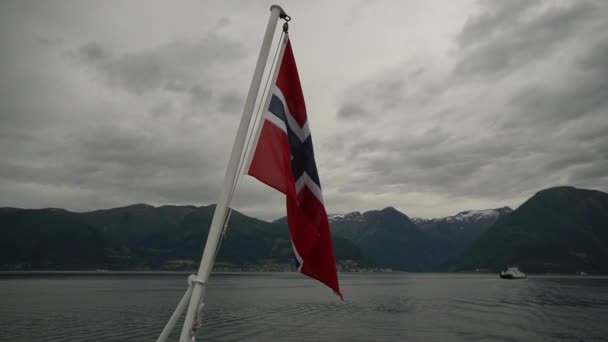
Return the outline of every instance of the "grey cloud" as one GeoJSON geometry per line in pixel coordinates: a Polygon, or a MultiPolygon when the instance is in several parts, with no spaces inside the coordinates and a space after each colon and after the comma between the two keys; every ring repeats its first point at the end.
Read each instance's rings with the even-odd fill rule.
{"type": "Polygon", "coordinates": [[[173,110],[173,103],[170,101],[164,101],[150,108],[149,113],[154,117],[159,117],[168,116],[172,114],[173,110]]]}
{"type": "MultiPolygon", "coordinates": [[[[608,117],[608,34],[601,40],[593,45],[573,62],[567,69],[560,71],[563,75],[562,82],[555,84],[539,81],[524,88],[514,95],[511,100],[513,105],[520,108],[519,114],[506,121],[505,124],[513,124],[513,120],[546,124],[562,125],[570,120],[581,119],[587,116],[594,116],[608,117]]],[[[593,125],[587,128],[593,129],[593,125]]]]}
{"type": "Polygon", "coordinates": [[[353,168],[365,174],[360,181],[346,186],[343,191],[354,190],[358,187],[368,188],[397,189],[397,191],[413,191],[442,193],[454,196],[481,196],[498,198],[535,188],[534,184],[537,180],[523,177],[528,171],[531,162],[537,157],[533,154],[525,154],[521,157],[519,150],[525,148],[525,141],[521,147],[513,146],[492,138],[486,138],[470,142],[446,142],[438,144],[430,141],[428,145],[418,144],[418,148],[395,148],[400,142],[389,141],[380,151],[391,151],[365,157],[354,157],[351,161],[353,168]]]}
{"type": "Polygon", "coordinates": [[[369,115],[368,111],[363,108],[363,106],[357,104],[351,103],[344,103],[340,108],[337,113],[338,117],[345,118],[360,117],[369,115]]]}
{"type": "Polygon", "coordinates": [[[539,0],[525,0],[495,1],[486,0],[477,2],[482,11],[476,15],[469,17],[456,40],[461,47],[467,47],[479,41],[485,40],[503,30],[507,30],[520,23],[521,17],[527,10],[540,4],[539,0]]]}
{"type": "Polygon", "coordinates": [[[212,90],[208,88],[204,88],[198,84],[193,86],[188,90],[192,100],[195,104],[204,104],[208,102],[211,98],[213,94],[212,90]]]}
{"type": "Polygon", "coordinates": [[[447,127],[443,127],[440,125],[435,125],[435,126],[421,134],[416,136],[410,136],[404,135],[402,138],[402,147],[407,149],[411,149],[415,150],[420,149],[427,149],[425,148],[440,146],[447,143],[450,136],[449,132],[447,131],[447,127]]]}
{"type": "Polygon", "coordinates": [[[38,40],[39,43],[44,46],[48,46],[50,47],[57,46],[63,43],[63,40],[59,38],[40,37],[38,40]]]}
{"type": "Polygon", "coordinates": [[[596,44],[588,51],[586,55],[582,56],[579,61],[580,65],[583,71],[598,72],[603,76],[608,76],[608,37],[603,37],[604,39],[600,41],[596,44]]]}
{"type": "Polygon", "coordinates": [[[223,17],[219,19],[215,26],[216,29],[221,29],[226,27],[230,25],[231,24],[231,20],[227,17],[223,17]]]}
{"type": "MultiPolygon", "coordinates": [[[[15,194],[3,199],[1,205],[26,206],[49,205],[77,210],[85,210],[140,202],[163,203],[206,204],[216,201],[230,145],[234,120],[217,117],[210,118],[220,107],[226,109],[239,101],[231,90],[232,86],[240,87],[240,69],[252,52],[242,42],[214,32],[203,33],[200,39],[178,39],[165,44],[149,36],[135,44],[108,28],[107,35],[81,28],[81,22],[67,23],[65,31],[48,32],[49,37],[64,35],[60,45],[38,39],[39,28],[48,28],[52,23],[35,21],[24,17],[24,36],[13,39],[13,30],[6,31],[6,20],[0,20],[0,40],[7,48],[0,53],[10,58],[0,68],[0,87],[0,192],[15,194]],[[151,48],[124,51],[116,47],[146,44],[151,48]],[[90,43],[79,45],[75,43],[91,39],[90,43]],[[223,75],[227,71],[238,70],[235,74],[223,75]],[[4,40],[8,31],[10,39],[4,40]]],[[[63,19],[58,10],[49,15],[49,20],[63,19]]],[[[168,37],[177,37],[198,32],[176,32],[168,37]]],[[[100,22],[110,26],[111,19],[105,18],[100,22]]],[[[230,22],[225,20],[221,23],[225,29],[230,22]]]]}
{"type": "Polygon", "coordinates": [[[396,79],[389,79],[382,82],[375,83],[375,89],[371,90],[369,95],[373,96],[378,97],[382,105],[381,110],[387,110],[394,109],[400,101],[404,96],[406,91],[405,86],[405,80],[398,78],[396,79]]]}
{"type": "Polygon", "coordinates": [[[218,108],[220,112],[227,114],[231,114],[240,115],[244,104],[244,97],[239,94],[238,92],[234,91],[227,91],[222,94],[219,98],[219,104],[218,108]]]}
{"type": "Polygon", "coordinates": [[[111,55],[110,51],[108,51],[105,47],[98,43],[90,43],[83,45],[78,48],[78,55],[84,62],[89,63],[95,63],[104,60],[108,59],[111,55]]]}
{"type": "MultiPolygon", "coordinates": [[[[451,137],[445,129],[438,125],[427,130],[420,134],[404,134],[398,137],[387,137],[376,132],[369,136],[359,135],[356,140],[351,138],[356,134],[351,130],[344,131],[340,134],[337,134],[330,144],[336,153],[343,155],[348,159],[355,160],[363,155],[373,155],[375,152],[384,151],[398,155],[399,160],[404,151],[426,151],[430,149],[434,149],[445,144],[449,144],[448,139],[451,137]]],[[[434,158],[427,155],[420,158],[434,158]]]]}
{"type": "Polygon", "coordinates": [[[398,74],[393,72],[378,73],[354,85],[339,108],[337,117],[343,117],[359,108],[400,108],[392,112],[383,111],[383,118],[355,116],[361,125],[352,127],[331,141],[348,141],[347,137],[357,136],[356,142],[334,144],[335,150],[346,157],[329,162],[332,167],[339,167],[347,161],[357,180],[340,185],[340,193],[357,193],[364,189],[377,189],[381,192],[411,192],[434,193],[457,197],[501,199],[523,196],[543,187],[566,184],[598,187],[608,172],[606,165],[608,146],[608,69],[608,22],[602,19],[608,15],[608,7],[594,1],[560,3],[524,0],[520,1],[480,1],[481,11],[468,19],[456,40],[454,73],[437,80],[425,79],[428,66],[415,82],[409,82],[396,95],[385,97],[386,91],[375,93],[369,89],[386,89],[374,85],[391,83],[398,74]],[[421,101],[426,93],[433,93],[433,84],[444,85],[430,102],[421,101]],[[529,68],[528,64],[536,61],[543,62],[542,68],[529,68]],[[404,115],[411,107],[418,111],[416,117],[404,115]],[[401,125],[403,130],[389,129],[401,125]],[[360,132],[362,126],[366,128],[366,134],[360,132]],[[494,77],[508,74],[513,77],[494,77]],[[376,122],[386,119],[386,124],[376,122]],[[592,38],[585,38],[594,31],[592,38]]]}
{"type": "Polygon", "coordinates": [[[547,5],[538,1],[524,1],[488,1],[482,2],[484,10],[479,14],[469,19],[465,25],[457,40],[460,50],[461,57],[454,69],[455,73],[462,76],[481,75],[500,75],[522,67],[551,53],[556,49],[564,46],[564,43],[574,35],[583,33],[588,21],[596,20],[601,21],[606,12],[605,8],[601,3],[590,0],[573,2],[565,5],[551,2],[547,5]]]}
{"type": "Polygon", "coordinates": [[[169,77],[165,72],[163,68],[163,63],[157,55],[148,53],[137,53],[126,55],[118,59],[112,60],[98,67],[105,73],[108,78],[109,83],[116,86],[121,86],[137,94],[141,94],[146,91],[158,88],[169,77]]]}
{"type": "Polygon", "coordinates": [[[15,184],[36,184],[49,187],[77,189],[84,186],[88,189],[93,189],[113,200],[109,194],[122,194],[131,199],[143,198],[161,203],[171,202],[184,203],[206,203],[216,200],[216,196],[219,191],[219,185],[216,178],[221,175],[221,166],[208,160],[221,160],[223,156],[218,151],[201,149],[202,142],[189,133],[180,138],[170,137],[159,129],[128,128],[117,124],[101,124],[97,123],[94,128],[82,128],[80,132],[65,133],[65,129],[58,131],[59,126],[52,129],[60,143],[46,139],[42,142],[55,147],[49,150],[38,141],[27,140],[21,141],[19,150],[5,153],[9,160],[0,162],[0,176],[4,182],[9,181],[15,184]]]}
{"type": "MultiPolygon", "coordinates": [[[[608,135],[591,142],[552,137],[551,130],[533,129],[500,133],[478,137],[463,137],[459,134],[431,133],[429,137],[410,138],[406,135],[387,140],[360,141],[360,146],[374,146],[371,153],[358,147],[348,148],[349,169],[358,174],[357,181],[343,185],[340,189],[344,194],[374,188],[389,192],[393,191],[433,193],[439,193],[457,197],[464,196],[498,199],[517,196],[548,186],[563,184],[566,179],[569,184],[592,185],[598,186],[598,179],[608,174],[606,166],[608,143],[608,135]]],[[[337,160],[333,166],[340,167],[337,160]]]]}
{"type": "Polygon", "coordinates": [[[552,172],[556,170],[560,170],[566,168],[574,167],[587,164],[591,161],[597,160],[595,154],[589,151],[581,151],[577,153],[557,154],[554,159],[545,164],[543,168],[545,172],[552,172]]]}
{"type": "Polygon", "coordinates": [[[388,112],[403,109],[403,104],[424,106],[433,98],[440,96],[443,90],[431,81],[424,78],[426,71],[423,67],[414,67],[403,65],[399,65],[376,74],[354,85],[344,94],[342,103],[338,109],[337,116],[343,118],[358,119],[371,116],[384,115],[388,112]]]}
{"type": "MultiPolygon", "coordinates": [[[[481,0],[477,13],[458,13],[467,6],[448,5],[462,24],[437,20],[436,3],[422,1],[399,16],[399,20],[381,22],[358,7],[355,19],[328,20],[327,36],[299,29],[298,46],[323,47],[296,51],[308,106],[329,115],[314,116],[316,157],[329,210],[364,210],[392,205],[412,214],[442,215],[472,204],[518,205],[508,199],[523,199],[542,188],[562,184],[608,190],[607,65],[608,35],[606,7],[601,1],[481,0]],[[388,51],[370,51],[369,56],[390,53],[387,59],[345,60],[337,68],[327,61],[354,55],[369,44],[388,51]],[[382,33],[388,26],[405,41],[430,40],[419,49],[382,33]],[[437,24],[418,31],[416,25],[403,30],[412,17],[437,24]],[[309,89],[327,83],[327,88],[309,89]]],[[[259,6],[219,3],[202,5],[204,20],[187,12],[167,19],[166,27],[149,20],[157,15],[121,18],[121,9],[106,4],[92,12],[90,6],[30,3],[20,17],[13,12],[0,11],[0,38],[6,63],[0,64],[3,77],[0,82],[0,192],[12,194],[1,205],[31,206],[51,205],[83,210],[141,202],[153,203],[209,204],[216,201],[237,122],[232,114],[240,112],[264,25],[247,12],[259,6]],[[39,40],[40,31],[49,37],[61,37],[61,45],[39,40]],[[123,26],[144,28],[124,35],[115,30],[123,26]],[[220,18],[233,10],[237,19],[220,18]]],[[[254,181],[242,181],[233,205],[269,219],[284,212],[284,198],[254,181]]],[[[149,4],[150,12],[162,15],[167,5],[149,4]]],[[[402,11],[397,2],[384,4],[393,12],[402,11]]],[[[172,3],[171,11],[190,11],[172,3]]],[[[307,5],[296,5],[309,16],[307,5]]],[[[353,4],[343,4],[346,13],[353,4]]]]}
{"type": "MultiPolygon", "coordinates": [[[[404,98],[406,94],[405,74],[396,73],[394,74],[383,75],[375,79],[365,81],[353,87],[346,98],[362,100],[362,99],[373,100],[374,104],[374,108],[367,108],[364,110],[361,108],[355,110],[363,113],[365,111],[378,112],[382,110],[388,110],[392,109],[404,98]]],[[[351,109],[354,109],[352,103],[350,103],[351,109]]]]}
{"type": "Polygon", "coordinates": [[[606,136],[606,132],[608,132],[608,120],[605,119],[605,116],[596,116],[597,120],[596,121],[584,122],[578,127],[573,128],[570,134],[573,136],[573,139],[584,141],[593,141],[604,138],[606,136]]]}
{"type": "Polygon", "coordinates": [[[179,93],[187,92],[196,86],[190,88],[190,85],[186,82],[182,80],[170,80],[165,83],[163,89],[167,91],[179,93]]]}
{"type": "MultiPolygon", "coordinates": [[[[331,162],[331,167],[338,167],[347,160],[357,180],[341,184],[339,190],[342,195],[359,193],[362,189],[375,189],[381,193],[415,192],[440,194],[455,197],[496,199],[524,197],[541,188],[565,184],[605,188],[608,154],[608,138],[604,128],[608,128],[608,76],[605,59],[599,57],[607,53],[604,38],[599,38],[574,51],[561,64],[555,64],[557,69],[539,70],[532,74],[536,80],[532,83],[507,81],[493,83],[491,88],[485,82],[469,81],[447,77],[444,81],[450,91],[478,96],[479,100],[466,105],[438,97],[440,112],[421,113],[430,117],[420,122],[397,119],[399,113],[389,114],[393,125],[403,124],[401,134],[377,132],[378,136],[372,137],[356,133],[359,127],[353,128],[335,140],[347,141],[345,137],[357,136],[356,142],[343,144],[336,150],[348,157],[331,162]],[[479,94],[496,94],[506,87],[511,91],[500,95],[499,107],[488,106],[479,94]],[[543,72],[560,72],[563,68],[564,82],[553,83],[554,77],[543,77],[543,72]],[[420,130],[437,119],[433,128],[420,130]]],[[[344,102],[341,108],[352,106],[371,106],[360,99],[353,102],[344,102]]],[[[407,108],[407,101],[404,97],[399,107],[407,108]]],[[[372,119],[368,119],[369,128],[376,127],[372,119]]]]}
{"type": "Polygon", "coordinates": [[[97,126],[83,135],[74,137],[81,154],[92,162],[109,163],[130,166],[139,169],[149,169],[156,170],[173,167],[178,168],[189,168],[200,166],[202,156],[197,147],[189,145],[183,146],[177,140],[169,141],[165,136],[141,129],[131,128],[124,128],[116,124],[106,124],[97,126]]]}
{"type": "Polygon", "coordinates": [[[606,115],[606,105],[608,105],[608,79],[599,75],[593,75],[592,77],[586,78],[582,77],[578,79],[573,80],[573,86],[553,90],[551,86],[537,85],[531,86],[523,90],[512,99],[514,104],[521,107],[521,114],[512,118],[522,120],[525,122],[533,121],[537,123],[543,122],[546,124],[561,124],[569,120],[579,119],[584,116],[596,113],[600,111],[598,115],[606,115]]]}
{"type": "Polygon", "coordinates": [[[148,50],[129,52],[109,58],[108,49],[96,43],[88,43],[78,48],[78,55],[104,75],[109,84],[122,87],[136,94],[140,95],[148,91],[165,88],[172,91],[194,87],[196,79],[208,75],[216,64],[232,62],[244,58],[246,54],[244,46],[239,42],[221,37],[213,32],[198,41],[174,41],[148,50]]]}
{"type": "MultiPolygon", "coordinates": [[[[583,165],[575,169],[572,173],[572,178],[577,180],[580,179],[589,180],[588,184],[593,184],[595,180],[599,180],[603,179],[604,183],[608,178],[608,160],[604,159],[596,163],[583,165]]],[[[600,182],[596,182],[597,184],[596,186],[600,185],[600,182]]]]}

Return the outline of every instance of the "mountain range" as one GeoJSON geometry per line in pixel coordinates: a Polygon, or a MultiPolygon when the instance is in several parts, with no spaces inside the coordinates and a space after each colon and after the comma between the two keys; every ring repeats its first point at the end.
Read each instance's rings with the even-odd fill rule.
{"type": "MultiPolygon", "coordinates": [[[[406,271],[497,271],[516,262],[525,272],[608,273],[608,194],[599,191],[559,187],[540,191],[515,210],[506,207],[493,209],[464,211],[452,216],[435,219],[411,218],[392,207],[376,210],[329,215],[337,261],[341,270],[352,270],[389,268],[406,271]]],[[[0,208],[0,269],[157,269],[174,270],[193,269],[198,263],[215,206],[168,206],[154,207],[143,203],[130,206],[82,213],[58,209],[34,209],[0,208]]],[[[293,270],[293,256],[285,217],[269,223],[233,211],[215,266],[220,269],[293,270]]]]}
{"type": "MultiPolygon", "coordinates": [[[[168,206],[154,207],[143,203],[130,206],[82,213],[77,213],[55,208],[39,209],[0,208],[0,269],[10,270],[45,269],[134,269],[145,270],[150,269],[181,270],[194,268],[199,262],[215,206],[168,206]]],[[[293,257],[289,233],[287,227],[246,216],[233,210],[217,259],[216,267],[232,269],[273,270],[291,269],[293,257]]],[[[346,267],[356,261],[356,266],[371,267],[377,266],[363,255],[359,248],[344,238],[334,237],[334,243],[337,260],[346,267]]]]}
{"type": "Polygon", "coordinates": [[[445,270],[448,266],[449,262],[460,254],[501,217],[512,212],[509,207],[504,208],[461,212],[456,215],[437,219],[410,218],[406,215],[391,207],[380,210],[373,210],[362,213],[354,212],[343,215],[329,215],[333,233],[349,240],[362,249],[363,252],[381,265],[395,269],[411,271],[434,271],[445,270]]]}
{"type": "Polygon", "coordinates": [[[531,272],[573,273],[578,272],[608,274],[608,194],[599,191],[579,189],[571,187],[560,187],[540,191],[521,205],[516,211],[502,217],[466,251],[452,267],[455,270],[468,270],[476,268],[497,270],[507,264],[518,264],[521,268],[531,272]]]}

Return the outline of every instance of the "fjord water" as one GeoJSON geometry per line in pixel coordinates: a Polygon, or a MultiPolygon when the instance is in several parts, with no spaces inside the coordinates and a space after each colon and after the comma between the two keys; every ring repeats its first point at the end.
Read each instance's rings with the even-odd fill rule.
{"type": "MultiPolygon", "coordinates": [[[[345,301],[341,303],[329,290],[298,274],[280,273],[256,273],[252,274],[214,274],[207,298],[203,326],[198,335],[202,341],[463,341],[480,340],[513,341],[552,341],[557,340],[600,341],[608,339],[608,277],[535,276],[515,281],[501,280],[494,275],[428,274],[340,274],[345,301]]],[[[0,275],[0,341],[154,341],[185,290],[185,275],[150,274],[56,275],[0,275]]]]}

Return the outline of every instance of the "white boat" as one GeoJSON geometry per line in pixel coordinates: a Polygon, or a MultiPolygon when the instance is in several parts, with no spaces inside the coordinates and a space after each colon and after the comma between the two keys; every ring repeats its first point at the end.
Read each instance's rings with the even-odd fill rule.
{"type": "Polygon", "coordinates": [[[505,271],[501,271],[500,274],[500,278],[507,279],[523,279],[527,277],[524,273],[519,270],[517,266],[511,266],[505,271]]]}

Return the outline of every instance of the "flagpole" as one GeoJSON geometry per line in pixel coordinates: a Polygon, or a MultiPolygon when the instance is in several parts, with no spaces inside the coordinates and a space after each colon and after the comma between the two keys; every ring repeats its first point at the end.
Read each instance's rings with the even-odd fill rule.
{"type": "Polygon", "coordinates": [[[256,65],[243,111],[226,171],[222,190],[213,217],[198,273],[194,279],[192,291],[180,337],[180,342],[192,342],[191,332],[194,320],[199,309],[214,262],[218,245],[222,232],[229,205],[231,189],[238,175],[238,168],[244,147],[248,130],[265,68],[278,19],[288,17],[279,5],[271,5],[271,13],[269,18],[256,65]]]}
{"type": "Polygon", "coordinates": [[[165,327],[162,331],[157,340],[157,342],[166,342],[175,325],[181,316],[183,312],[188,304],[190,300],[193,286],[193,281],[195,277],[194,275],[190,275],[188,279],[188,288],[186,292],[180,301],[176,309],[170,318],[165,327]]]}
{"type": "Polygon", "coordinates": [[[250,148],[245,157],[244,162],[243,173],[247,175],[247,171],[250,167],[262,129],[265,119],[265,113],[269,107],[273,92],[272,87],[275,87],[277,81],[281,63],[283,58],[286,46],[289,38],[288,29],[288,21],[284,23],[283,30],[284,33],[282,41],[278,43],[281,44],[276,61],[276,66],[270,82],[270,87],[265,101],[263,104],[263,110],[260,116],[258,117],[256,122],[252,124],[253,130],[251,134],[250,148]]]}

